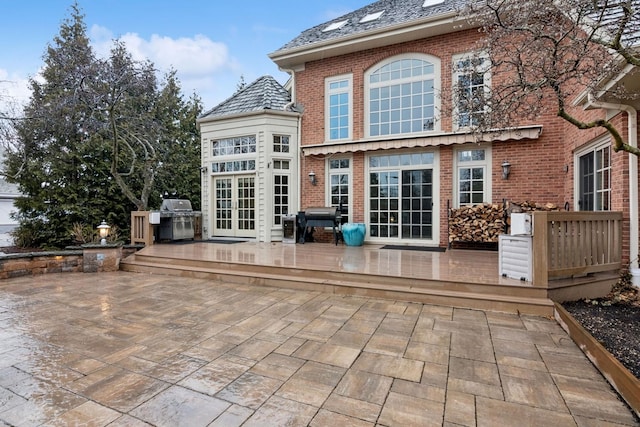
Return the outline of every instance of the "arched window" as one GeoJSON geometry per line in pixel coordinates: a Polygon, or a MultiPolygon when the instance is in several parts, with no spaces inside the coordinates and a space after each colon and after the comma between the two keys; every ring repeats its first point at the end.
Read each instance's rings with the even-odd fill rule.
{"type": "Polygon", "coordinates": [[[440,60],[434,57],[421,54],[412,54],[393,57],[374,66],[365,74],[367,119],[366,130],[367,136],[374,137],[429,132],[440,129],[438,117],[439,103],[437,94],[440,88],[440,60]]]}

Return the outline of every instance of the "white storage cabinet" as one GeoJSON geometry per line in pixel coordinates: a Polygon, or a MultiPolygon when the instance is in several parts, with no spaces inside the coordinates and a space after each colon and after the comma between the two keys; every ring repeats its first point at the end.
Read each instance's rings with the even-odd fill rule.
{"type": "Polygon", "coordinates": [[[532,268],[533,264],[532,259],[532,236],[528,235],[499,235],[499,271],[501,276],[526,281],[532,281],[533,272],[532,268]]]}

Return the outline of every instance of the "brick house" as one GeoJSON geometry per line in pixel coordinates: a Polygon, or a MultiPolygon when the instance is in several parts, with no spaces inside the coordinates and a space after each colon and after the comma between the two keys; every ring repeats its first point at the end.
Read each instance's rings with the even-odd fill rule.
{"type": "MultiPolygon", "coordinates": [[[[366,223],[368,242],[447,246],[447,208],[463,205],[506,200],[551,203],[574,210],[620,210],[629,219],[629,166],[637,161],[634,155],[612,153],[609,136],[600,130],[579,131],[557,117],[553,108],[533,122],[518,123],[512,131],[483,135],[481,142],[464,127],[469,119],[468,112],[455,111],[449,92],[454,82],[490,86],[490,76],[485,74],[483,82],[474,82],[457,72],[457,65],[471,54],[481,34],[456,13],[461,2],[420,0],[403,1],[400,9],[393,0],[381,0],[329,22],[310,28],[269,56],[277,65],[291,74],[293,99],[304,112],[301,121],[300,206],[334,205],[341,200],[348,208],[349,221],[366,223]],[[509,177],[503,177],[502,163],[510,163],[509,177]],[[305,178],[313,171],[316,177],[316,186],[305,178]]],[[[576,108],[589,107],[591,116],[618,115],[616,121],[626,134],[628,127],[627,113],[606,105],[601,108],[584,97],[576,108]]]]}
{"type": "MultiPolygon", "coordinates": [[[[462,1],[408,0],[402,1],[382,0],[307,30],[268,56],[283,70],[290,74],[289,89],[299,128],[289,133],[300,145],[290,189],[292,196],[289,213],[312,206],[343,206],[349,222],[366,223],[366,242],[446,247],[448,243],[448,209],[464,205],[508,201],[550,203],[572,210],[622,210],[625,219],[624,248],[626,261],[637,259],[637,238],[637,156],[613,153],[609,136],[599,129],[580,131],[556,116],[552,107],[533,121],[521,121],[508,130],[485,133],[480,138],[469,130],[470,111],[457,111],[451,96],[453,84],[491,88],[491,74],[485,73],[479,82],[458,66],[470,57],[481,34],[456,13],[462,1]],[[503,164],[511,165],[507,176],[503,171],[503,164]]],[[[575,102],[575,109],[586,117],[613,117],[627,142],[637,141],[637,105],[617,107],[615,98],[598,103],[586,94],[575,102]]],[[[611,84],[639,85],[630,72],[612,78],[611,84]]],[[[266,200],[275,197],[275,189],[267,189],[266,200]]],[[[203,154],[211,147],[203,146],[203,154]]]]}

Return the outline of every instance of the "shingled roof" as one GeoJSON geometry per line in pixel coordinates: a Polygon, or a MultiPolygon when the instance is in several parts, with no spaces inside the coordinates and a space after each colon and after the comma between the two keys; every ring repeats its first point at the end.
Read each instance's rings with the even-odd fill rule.
{"type": "Polygon", "coordinates": [[[291,96],[287,90],[271,76],[266,75],[259,78],[236,93],[229,98],[202,115],[201,118],[211,118],[269,110],[283,110],[287,104],[291,102],[291,96]]]}
{"type": "Polygon", "coordinates": [[[298,36],[277,50],[274,54],[280,52],[316,43],[323,42],[383,29],[442,15],[459,10],[466,4],[467,0],[445,0],[440,2],[436,1],[414,0],[379,0],[369,5],[337,18],[304,31],[298,36]],[[364,17],[371,17],[380,12],[384,12],[376,19],[368,20],[364,17]],[[337,28],[332,30],[328,29],[331,24],[336,24],[337,28]]]}

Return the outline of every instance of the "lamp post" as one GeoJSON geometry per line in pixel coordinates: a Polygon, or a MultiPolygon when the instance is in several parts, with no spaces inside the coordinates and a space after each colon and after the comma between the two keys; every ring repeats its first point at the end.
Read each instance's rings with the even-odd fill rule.
{"type": "Polygon", "coordinates": [[[109,233],[110,227],[106,222],[104,219],[99,226],[97,228],[101,239],[100,242],[101,245],[106,245],[106,237],[107,237],[109,233]]]}

